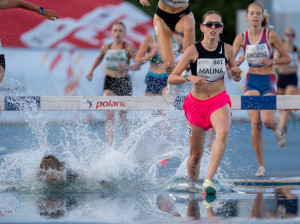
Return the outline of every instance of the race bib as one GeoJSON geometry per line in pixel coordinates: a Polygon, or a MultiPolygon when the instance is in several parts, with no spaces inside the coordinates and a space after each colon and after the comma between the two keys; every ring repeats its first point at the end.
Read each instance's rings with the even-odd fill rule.
{"type": "Polygon", "coordinates": [[[219,58],[213,59],[203,58],[197,60],[197,76],[204,77],[205,77],[207,82],[213,82],[220,79],[223,79],[226,71],[226,65],[225,58],[219,58]]]}
{"type": "Polygon", "coordinates": [[[119,69],[117,68],[119,63],[124,64],[126,64],[127,58],[127,54],[125,50],[107,50],[106,55],[106,63],[107,69],[111,70],[115,70],[119,69]]]}
{"type": "Polygon", "coordinates": [[[246,53],[247,63],[248,61],[249,65],[256,66],[260,66],[260,60],[263,58],[271,59],[270,58],[269,50],[266,43],[262,43],[264,44],[252,45],[247,45],[246,48],[246,53]]]}

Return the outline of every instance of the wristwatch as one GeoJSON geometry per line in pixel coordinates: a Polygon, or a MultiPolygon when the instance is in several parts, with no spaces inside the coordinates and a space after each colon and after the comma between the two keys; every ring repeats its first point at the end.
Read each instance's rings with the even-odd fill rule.
{"type": "Polygon", "coordinates": [[[44,15],[44,13],[45,11],[43,7],[40,7],[39,10],[38,14],[40,14],[44,15]]]}
{"type": "Polygon", "coordinates": [[[184,80],[187,82],[189,81],[187,80],[189,76],[188,72],[187,74],[186,72],[183,76],[184,80]]]}

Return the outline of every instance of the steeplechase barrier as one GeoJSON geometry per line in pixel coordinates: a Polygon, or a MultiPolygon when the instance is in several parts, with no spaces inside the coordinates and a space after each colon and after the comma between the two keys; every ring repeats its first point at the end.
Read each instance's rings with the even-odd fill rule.
{"type": "MultiPolygon", "coordinates": [[[[166,109],[170,109],[173,107],[180,109],[185,96],[178,96],[174,103],[170,103],[166,101],[165,97],[161,96],[29,96],[7,97],[0,96],[0,101],[1,111],[8,111],[31,110],[34,108],[43,111],[90,111],[121,110],[145,110],[166,109]]],[[[233,110],[272,110],[281,109],[300,110],[300,95],[279,95],[277,96],[231,96],[233,110]]]]}
{"type": "Polygon", "coordinates": [[[237,186],[255,187],[259,187],[259,186],[263,187],[267,187],[286,186],[300,186],[300,178],[296,178],[292,179],[288,178],[274,179],[270,179],[264,178],[262,179],[232,179],[226,180],[226,182],[231,183],[237,186]]]}
{"type": "MultiPolygon", "coordinates": [[[[94,111],[117,110],[150,110],[180,108],[185,97],[181,96],[177,97],[176,101],[172,104],[166,101],[165,97],[161,96],[122,96],[124,97],[114,96],[109,97],[107,96],[28,96],[8,97],[0,96],[0,105],[2,111],[38,110],[43,111],[94,111]]],[[[268,110],[286,109],[295,110],[300,110],[300,95],[279,95],[277,96],[230,96],[232,101],[232,109],[237,110],[249,110],[247,109],[259,110],[263,109],[268,110]]],[[[300,186],[300,178],[292,179],[288,178],[276,179],[270,179],[266,178],[260,179],[229,179],[228,182],[237,186],[254,187],[260,186],[264,187],[285,186],[300,186]]],[[[0,179],[0,185],[7,185],[11,184],[10,182],[2,181],[0,179]]]]}

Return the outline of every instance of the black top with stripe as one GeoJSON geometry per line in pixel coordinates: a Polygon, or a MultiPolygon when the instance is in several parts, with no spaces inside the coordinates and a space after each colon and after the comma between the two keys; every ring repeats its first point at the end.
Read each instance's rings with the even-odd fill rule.
{"type": "MultiPolygon", "coordinates": [[[[225,64],[221,66],[222,70],[225,74],[226,68],[227,60],[225,56],[224,43],[219,41],[216,50],[212,51],[209,51],[205,49],[201,43],[202,42],[197,42],[195,45],[196,48],[198,52],[198,57],[196,61],[192,63],[190,63],[191,71],[192,75],[207,77],[207,81],[211,82],[224,78],[221,73],[216,75],[216,76],[220,76],[222,78],[212,78],[215,80],[209,81],[210,76],[209,72],[213,72],[212,70],[216,61],[224,61],[222,60],[213,60],[216,59],[225,59],[225,64]],[[212,63],[211,69],[207,69],[204,71],[208,71],[207,75],[204,76],[199,74],[199,71],[202,69],[198,67],[202,64],[197,61],[201,60],[202,59],[206,59],[212,63]]],[[[221,65],[217,66],[220,67],[220,66],[221,65]]]]}

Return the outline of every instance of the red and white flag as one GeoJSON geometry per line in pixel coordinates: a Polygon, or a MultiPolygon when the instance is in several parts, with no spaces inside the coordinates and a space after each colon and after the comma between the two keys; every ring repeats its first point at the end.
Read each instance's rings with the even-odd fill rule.
{"type": "Polygon", "coordinates": [[[153,33],[152,18],[133,5],[124,1],[116,0],[51,0],[45,1],[35,0],[31,0],[32,3],[47,9],[55,10],[61,18],[54,22],[46,19],[41,15],[21,9],[12,9],[0,11],[0,36],[3,47],[17,47],[40,48],[99,48],[103,44],[113,41],[110,32],[112,23],[120,20],[125,23],[127,31],[126,40],[138,47],[140,42],[149,34],[153,33]]]}

